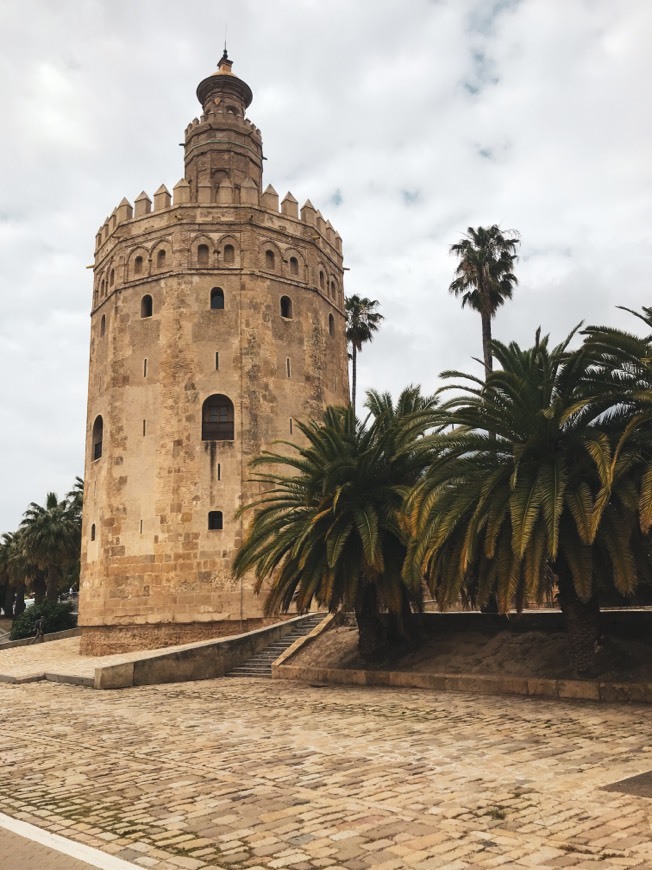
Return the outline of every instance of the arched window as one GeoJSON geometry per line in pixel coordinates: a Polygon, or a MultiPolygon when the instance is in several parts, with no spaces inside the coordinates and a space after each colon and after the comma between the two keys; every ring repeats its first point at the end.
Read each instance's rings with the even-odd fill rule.
{"type": "Polygon", "coordinates": [[[92,431],[92,456],[93,460],[101,459],[103,447],[103,419],[101,415],[98,415],[95,420],[92,431]]]}
{"type": "Polygon", "coordinates": [[[106,316],[102,315],[100,323],[100,337],[102,337],[105,335],[106,325],[106,316]]]}
{"type": "Polygon", "coordinates": [[[166,252],[164,249],[160,249],[157,253],[157,269],[164,269],[166,264],[166,252]]]}
{"type": "Polygon", "coordinates": [[[319,284],[321,289],[323,290],[325,286],[325,278],[323,270],[319,269],[319,284]]]}
{"type": "Polygon", "coordinates": [[[96,535],[96,527],[94,523],[91,526],[90,539],[91,541],[95,541],[96,535]]]}
{"type": "Polygon", "coordinates": [[[115,278],[115,271],[113,268],[110,270],[109,277],[109,282],[110,286],[113,286],[115,278]]]}
{"type": "Polygon", "coordinates": [[[275,255],[273,251],[268,249],[265,253],[265,260],[266,268],[271,270],[275,269],[275,255]]]}
{"type": "Polygon", "coordinates": [[[141,274],[143,269],[143,256],[137,256],[134,261],[134,274],[141,274]]]}
{"type": "Polygon", "coordinates": [[[299,266],[298,261],[296,257],[292,256],[289,261],[290,273],[292,275],[298,275],[299,271],[299,266]]]}
{"type": "Polygon", "coordinates": [[[208,514],[208,530],[223,530],[223,513],[220,511],[210,511],[208,514]]]}
{"type": "Polygon", "coordinates": [[[100,285],[100,293],[101,297],[104,297],[105,293],[105,281],[103,278],[100,285]]]}
{"type": "Polygon", "coordinates": [[[210,308],[214,310],[224,310],[224,291],[220,288],[212,288],[210,295],[210,308]]]}
{"type": "Polygon", "coordinates": [[[202,441],[213,441],[234,440],[234,405],[226,395],[216,394],[208,397],[204,402],[202,409],[202,441]]]}
{"type": "Polygon", "coordinates": [[[330,285],[330,297],[334,299],[335,297],[335,292],[336,288],[335,281],[331,278],[330,285]]]}
{"type": "Polygon", "coordinates": [[[334,326],[334,318],[332,314],[329,314],[328,325],[329,331],[329,335],[333,337],[335,331],[334,326]]]}
{"type": "Polygon", "coordinates": [[[223,254],[223,258],[225,263],[234,263],[235,259],[235,251],[234,246],[230,244],[226,244],[224,248],[223,254]]]}
{"type": "Polygon", "coordinates": [[[287,296],[282,296],[280,302],[280,313],[282,317],[288,319],[292,319],[293,315],[293,311],[292,300],[287,296]]]}
{"type": "Polygon", "coordinates": [[[153,301],[151,295],[147,294],[142,297],[141,302],[141,318],[148,318],[152,316],[153,312],[153,301]]]}
{"type": "Polygon", "coordinates": [[[200,244],[197,249],[197,262],[199,266],[208,266],[209,262],[209,250],[208,245],[204,244],[200,244]]]}

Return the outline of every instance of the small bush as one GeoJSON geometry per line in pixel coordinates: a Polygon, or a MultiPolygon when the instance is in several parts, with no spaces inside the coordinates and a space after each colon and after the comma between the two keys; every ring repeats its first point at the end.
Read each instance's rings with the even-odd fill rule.
{"type": "Polygon", "coordinates": [[[43,632],[46,634],[75,628],[77,623],[76,616],[71,613],[71,603],[62,603],[45,600],[39,604],[35,604],[26,608],[24,612],[13,621],[9,640],[16,640],[35,636],[38,619],[43,616],[43,632]]]}

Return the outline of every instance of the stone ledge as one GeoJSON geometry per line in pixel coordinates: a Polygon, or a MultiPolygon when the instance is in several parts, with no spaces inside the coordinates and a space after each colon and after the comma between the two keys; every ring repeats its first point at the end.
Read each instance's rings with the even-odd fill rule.
{"type": "Polygon", "coordinates": [[[550,680],[535,678],[458,674],[418,673],[395,671],[375,671],[306,667],[274,663],[272,670],[272,678],[322,684],[416,688],[440,691],[462,692],[498,695],[504,694],[551,698],[566,700],[586,700],[607,702],[652,703],[652,683],[621,683],[597,681],[565,680],[550,680]]]}

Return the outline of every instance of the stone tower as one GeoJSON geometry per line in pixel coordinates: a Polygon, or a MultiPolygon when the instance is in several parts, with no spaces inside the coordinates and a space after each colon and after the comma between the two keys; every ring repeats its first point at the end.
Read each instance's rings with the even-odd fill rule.
{"type": "Polygon", "coordinates": [[[91,332],[80,609],[83,652],[108,652],[178,643],[246,630],[262,624],[262,604],[247,581],[235,586],[229,567],[242,538],[243,524],[234,514],[256,491],[247,463],[276,439],[297,440],[295,421],[318,416],[326,404],[345,404],[348,394],[341,238],[308,200],[300,210],[291,192],[281,201],[273,187],[262,188],[262,142],[260,131],[244,116],[253,96],[248,85],[232,73],[232,63],[225,52],[216,72],[201,82],[196,92],[204,113],[185,129],[185,174],[170,193],[163,184],[151,198],[143,191],[132,205],[123,198],[96,236],[91,332]]]}

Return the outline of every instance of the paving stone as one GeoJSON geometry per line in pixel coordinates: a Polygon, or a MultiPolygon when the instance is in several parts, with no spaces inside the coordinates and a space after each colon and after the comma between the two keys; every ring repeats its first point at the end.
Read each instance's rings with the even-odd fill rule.
{"type": "Polygon", "coordinates": [[[652,803],[643,797],[603,791],[604,786],[652,769],[648,708],[526,698],[442,694],[411,689],[308,687],[280,682],[233,679],[139,688],[103,693],[61,683],[0,684],[0,811],[100,849],[131,857],[138,866],[167,870],[176,868],[343,867],[347,870],[417,868],[552,866],[652,867],[650,832],[652,803]]]}

